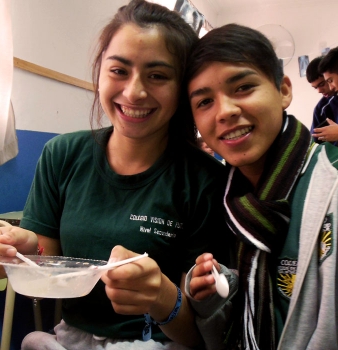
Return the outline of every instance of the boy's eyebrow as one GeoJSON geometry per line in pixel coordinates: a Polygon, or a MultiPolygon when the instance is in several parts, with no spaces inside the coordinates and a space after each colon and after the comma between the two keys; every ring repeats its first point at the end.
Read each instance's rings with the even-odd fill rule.
{"type": "MultiPolygon", "coordinates": [[[[232,84],[250,75],[257,75],[257,72],[253,70],[249,69],[245,69],[247,70],[242,71],[239,73],[227,79],[226,79],[225,83],[228,84],[232,84]]],[[[192,91],[189,97],[190,100],[195,97],[201,95],[202,95],[211,91],[211,88],[207,87],[202,87],[204,88],[195,89],[197,90],[192,91]]]]}
{"type": "Polygon", "coordinates": [[[257,71],[256,73],[255,71],[250,69],[247,69],[231,77],[226,80],[226,83],[229,84],[236,82],[246,77],[246,76],[253,75],[257,75],[257,71]]]}
{"type": "Polygon", "coordinates": [[[203,88],[197,89],[193,91],[189,94],[189,100],[190,100],[195,97],[198,96],[202,95],[206,93],[211,92],[211,88],[205,87],[203,88]]]}
{"type": "MultiPolygon", "coordinates": [[[[166,63],[168,62],[157,60],[147,63],[146,66],[148,68],[152,68],[160,66],[175,70],[175,67],[170,64],[166,63]]],[[[116,60],[126,65],[131,67],[133,65],[132,61],[125,58],[121,56],[117,55],[113,55],[108,57],[107,56],[107,60],[116,60]]]]}

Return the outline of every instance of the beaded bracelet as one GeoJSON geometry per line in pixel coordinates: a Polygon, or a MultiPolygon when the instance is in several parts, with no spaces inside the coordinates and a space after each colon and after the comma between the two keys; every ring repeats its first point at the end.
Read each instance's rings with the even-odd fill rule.
{"type": "Polygon", "coordinates": [[[44,251],[44,247],[40,246],[40,245],[38,242],[37,249],[37,255],[42,255],[43,251],[44,251]]]}
{"type": "Polygon", "coordinates": [[[151,339],[152,332],[151,328],[152,324],[157,325],[165,325],[169,323],[171,321],[178,315],[182,302],[182,293],[180,289],[180,288],[175,285],[177,289],[177,298],[176,303],[174,307],[167,320],[160,322],[153,320],[149,314],[144,314],[145,318],[145,322],[146,324],[144,328],[142,333],[142,337],[144,341],[147,341],[151,339]]]}

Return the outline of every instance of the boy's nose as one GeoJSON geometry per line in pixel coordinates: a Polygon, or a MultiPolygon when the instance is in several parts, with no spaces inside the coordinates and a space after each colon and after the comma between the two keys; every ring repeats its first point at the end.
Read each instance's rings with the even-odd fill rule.
{"type": "Polygon", "coordinates": [[[223,96],[219,101],[218,105],[218,109],[217,118],[220,121],[225,121],[229,119],[230,118],[235,117],[240,115],[241,111],[240,107],[230,98],[225,96],[223,96]]]}

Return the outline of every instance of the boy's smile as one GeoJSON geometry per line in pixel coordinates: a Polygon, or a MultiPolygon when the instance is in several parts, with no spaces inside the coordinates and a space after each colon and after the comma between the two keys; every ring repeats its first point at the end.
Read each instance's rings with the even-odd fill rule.
{"type": "Polygon", "coordinates": [[[190,101],[197,128],[207,144],[225,159],[227,163],[240,168],[243,174],[255,183],[263,170],[266,153],[281,130],[283,110],[289,106],[292,98],[290,80],[284,76],[280,92],[271,80],[254,67],[222,62],[211,62],[204,65],[199,72],[190,82],[188,86],[190,101]]]}

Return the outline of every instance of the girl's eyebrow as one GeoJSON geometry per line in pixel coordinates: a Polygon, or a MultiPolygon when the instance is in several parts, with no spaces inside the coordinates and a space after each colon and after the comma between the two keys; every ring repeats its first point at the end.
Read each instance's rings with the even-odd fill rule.
{"type": "Polygon", "coordinates": [[[107,57],[107,60],[116,60],[126,65],[131,66],[132,66],[132,62],[129,60],[121,56],[116,55],[112,55],[112,56],[107,57]]]}
{"type": "MultiPolygon", "coordinates": [[[[259,74],[255,71],[250,69],[247,69],[243,71],[230,77],[231,78],[226,79],[225,83],[228,84],[232,84],[248,76],[253,75],[257,75],[259,74]]],[[[189,98],[190,100],[195,97],[198,96],[211,92],[211,88],[209,87],[202,87],[204,88],[200,88],[193,91],[189,94],[189,98]]]]}
{"type": "MultiPolygon", "coordinates": [[[[168,63],[164,61],[158,60],[154,60],[156,61],[152,61],[146,64],[146,68],[163,67],[165,67],[171,69],[175,71],[175,67],[168,63]]],[[[128,66],[133,66],[133,62],[121,56],[117,55],[113,55],[108,57],[107,56],[107,60],[116,60],[128,66]]]]}

